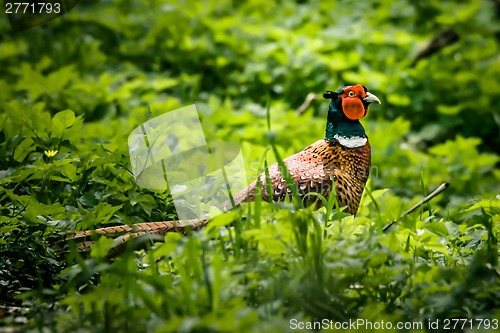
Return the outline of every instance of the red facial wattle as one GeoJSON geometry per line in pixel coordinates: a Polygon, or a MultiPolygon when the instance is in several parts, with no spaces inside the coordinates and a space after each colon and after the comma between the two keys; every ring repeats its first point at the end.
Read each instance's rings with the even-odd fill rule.
{"type": "Polygon", "coordinates": [[[366,111],[364,106],[361,100],[357,97],[344,97],[342,101],[342,108],[345,115],[348,119],[352,120],[356,120],[361,118],[365,116],[366,111]]]}

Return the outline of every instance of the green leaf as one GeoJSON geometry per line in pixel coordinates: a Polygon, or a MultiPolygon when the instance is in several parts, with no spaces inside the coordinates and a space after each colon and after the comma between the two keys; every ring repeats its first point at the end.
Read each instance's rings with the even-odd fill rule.
{"type": "Polygon", "coordinates": [[[26,137],[21,143],[16,146],[14,154],[14,159],[19,162],[21,162],[32,152],[37,148],[34,144],[34,142],[31,137],[26,137]]]}
{"type": "Polygon", "coordinates": [[[463,107],[463,105],[457,104],[459,105],[451,106],[440,104],[437,106],[438,112],[439,112],[446,115],[455,115],[459,113],[463,107]]]}
{"type": "Polygon", "coordinates": [[[388,102],[394,105],[401,106],[407,106],[411,104],[411,100],[408,96],[404,95],[394,94],[388,94],[387,97],[388,102]]]}
{"type": "Polygon", "coordinates": [[[74,112],[71,110],[65,110],[60,112],[59,112],[53,117],[52,122],[51,131],[52,135],[51,136],[55,138],[62,138],[64,131],[70,127],[74,124],[76,118],[74,112]]]}
{"type": "Polygon", "coordinates": [[[74,164],[70,163],[66,163],[61,166],[62,173],[68,178],[70,182],[74,182],[78,179],[77,172],[77,168],[74,164]]]}
{"type": "Polygon", "coordinates": [[[86,214],[82,221],[82,228],[87,229],[92,228],[97,225],[101,224],[105,224],[109,222],[109,220],[113,217],[115,213],[121,209],[123,205],[113,206],[105,202],[100,202],[97,206],[93,207],[93,208],[90,212],[86,214]]]}
{"type": "Polygon", "coordinates": [[[10,232],[15,231],[20,229],[20,226],[16,225],[8,225],[0,227],[0,236],[10,232]]]}
{"type": "Polygon", "coordinates": [[[239,214],[240,213],[236,211],[232,211],[230,212],[224,213],[217,216],[211,219],[210,222],[207,227],[207,232],[209,232],[214,229],[217,230],[221,227],[226,226],[235,221],[235,220],[239,214]]]}
{"type": "Polygon", "coordinates": [[[462,213],[469,212],[482,208],[487,208],[485,209],[492,208],[500,208],[500,199],[496,198],[495,199],[485,200],[487,199],[480,200],[480,201],[465,209],[460,210],[462,213]]]}
{"type": "Polygon", "coordinates": [[[442,223],[436,222],[432,223],[427,223],[424,225],[426,229],[440,236],[448,236],[448,230],[446,226],[442,223]]]}
{"type": "Polygon", "coordinates": [[[43,219],[38,217],[57,217],[61,214],[65,214],[65,208],[58,203],[50,204],[44,204],[39,202],[32,197],[28,202],[28,204],[23,216],[28,222],[35,223],[43,223],[43,219]]]}
{"type": "Polygon", "coordinates": [[[136,199],[139,204],[144,210],[148,216],[150,216],[152,211],[157,205],[155,200],[153,196],[149,194],[141,194],[136,197],[136,199]]]}
{"type": "Polygon", "coordinates": [[[390,190],[388,189],[380,189],[372,192],[371,191],[371,196],[367,195],[364,196],[362,201],[362,205],[365,206],[366,206],[371,203],[372,203],[373,200],[377,200],[378,199],[388,191],[390,190]]]}

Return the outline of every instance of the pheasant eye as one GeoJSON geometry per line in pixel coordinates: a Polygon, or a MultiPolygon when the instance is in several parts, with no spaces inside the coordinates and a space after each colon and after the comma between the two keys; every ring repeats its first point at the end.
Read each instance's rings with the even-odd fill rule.
{"type": "Polygon", "coordinates": [[[355,92],[353,91],[349,91],[348,93],[348,97],[354,97],[355,96],[355,92]]]}

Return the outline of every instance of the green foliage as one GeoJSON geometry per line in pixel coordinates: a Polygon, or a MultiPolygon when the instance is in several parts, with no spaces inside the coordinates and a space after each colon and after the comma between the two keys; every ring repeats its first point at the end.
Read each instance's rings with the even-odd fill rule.
{"type": "Polygon", "coordinates": [[[339,322],[360,318],[375,321],[419,321],[450,318],[500,318],[499,250],[500,224],[499,118],[500,66],[500,7],[494,1],[369,1],[353,2],[299,1],[102,1],[83,1],[64,16],[45,25],[11,35],[6,16],[0,16],[0,314],[2,325],[42,331],[274,332],[290,330],[290,320],[306,321],[327,319],[339,322]],[[63,233],[100,226],[176,219],[169,191],[152,191],[137,187],[130,170],[127,137],[132,130],[149,119],[173,109],[197,102],[206,137],[212,141],[232,141],[241,145],[250,181],[271,164],[324,136],[327,102],[315,102],[310,110],[299,116],[294,111],[309,92],[319,93],[350,83],[362,83],[383,100],[381,107],[373,106],[363,123],[372,146],[372,174],[357,217],[345,216],[331,199],[321,210],[300,209],[292,203],[269,204],[258,201],[213,219],[205,230],[187,235],[167,234],[164,244],[153,244],[148,252],[129,252],[112,262],[104,258],[114,240],[100,239],[86,259],[70,251],[59,238],[63,233]],[[411,66],[414,57],[427,41],[444,28],[454,28],[460,40],[411,66]],[[449,190],[417,212],[401,220],[385,235],[380,229],[424,197],[426,193],[444,181],[452,183],[449,190]]]}

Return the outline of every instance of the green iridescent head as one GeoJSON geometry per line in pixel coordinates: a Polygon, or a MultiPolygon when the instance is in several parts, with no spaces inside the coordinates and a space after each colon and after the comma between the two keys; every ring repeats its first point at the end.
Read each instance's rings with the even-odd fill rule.
{"type": "Polygon", "coordinates": [[[331,100],[328,113],[325,139],[330,140],[335,140],[337,135],[346,138],[359,137],[365,137],[365,131],[359,120],[367,114],[369,104],[375,102],[380,103],[379,99],[368,91],[364,86],[358,84],[341,88],[336,92],[328,91],[323,94],[323,97],[331,100]]]}

